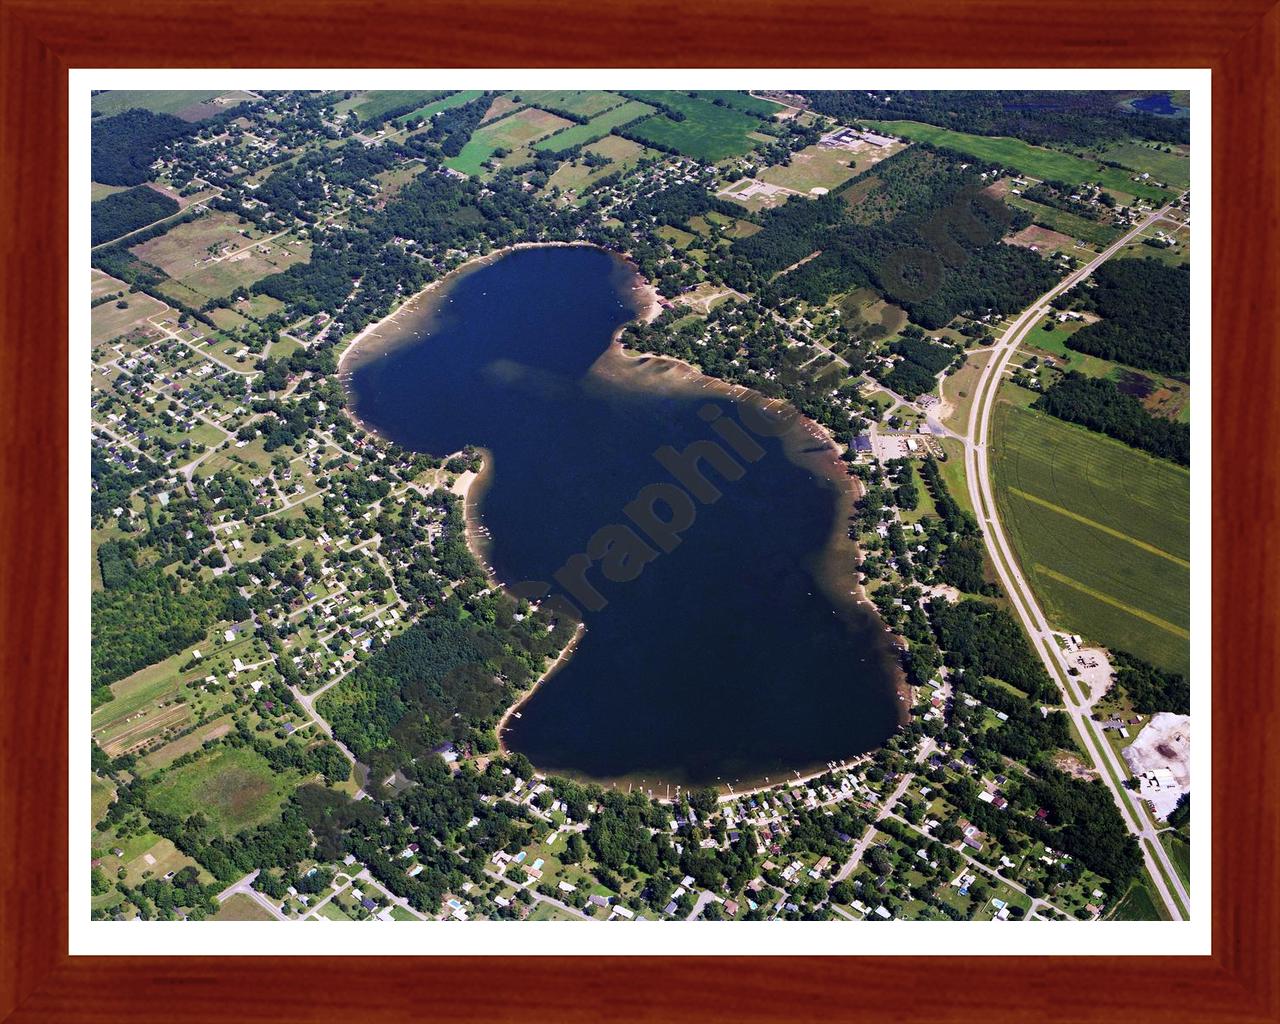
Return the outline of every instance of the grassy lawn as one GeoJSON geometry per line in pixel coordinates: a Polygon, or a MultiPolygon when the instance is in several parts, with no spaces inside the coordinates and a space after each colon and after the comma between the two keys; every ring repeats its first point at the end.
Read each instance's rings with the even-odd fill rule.
{"type": "Polygon", "coordinates": [[[668,225],[663,225],[656,229],[656,234],[671,241],[678,248],[686,248],[696,240],[696,236],[687,231],[668,225]]]}
{"type": "Polygon", "coordinates": [[[683,92],[668,91],[633,94],[643,100],[650,97],[684,113],[684,121],[676,122],[659,113],[635,126],[633,131],[643,141],[669,147],[687,156],[706,161],[717,161],[750,151],[757,142],[748,136],[759,127],[759,119],[729,107],[720,107],[701,99],[693,99],[683,92]]]}
{"type": "Polygon", "coordinates": [[[159,811],[184,820],[199,810],[227,837],[274,818],[298,780],[294,772],[275,773],[267,761],[252,748],[224,746],[178,769],[166,773],[159,779],[148,800],[159,811]]]}
{"type": "Polygon", "coordinates": [[[962,367],[953,374],[943,377],[941,385],[942,399],[951,408],[942,421],[948,428],[959,433],[967,432],[976,387],[982,371],[990,359],[989,351],[968,355],[962,367]]]}
{"type": "Polygon", "coordinates": [[[579,921],[581,918],[549,903],[540,901],[526,920],[532,921],[579,921]]]}
{"type": "Polygon", "coordinates": [[[812,145],[792,154],[791,163],[786,166],[780,165],[769,167],[758,175],[760,180],[806,193],[815,188],[831,190],[857,173],[851,165],[855,160],[855,155],[847,151],[812,145]]]}
{"type": "Polygon", "coordinates": [[[500,148],[513,150],[542,138],[561,128],[566,128],[574,123],[536,108],[526,108],[482,125],[471,137],[457,156],[446,158],[445,163],[451,168],[470,175],[480,175],[482,164],[500,148]]]}
{"type": "Polygon", "coordinates": [[[910,463],[909,468],[919,496],[918,506],[915,510],[903,511],[901,516],[902,521],[907,524],[913,524],[927,517],[936,517],[937,513],[934,499],[922,480],[918,469],[914,463],[910,463]]]}
{"type": "Polygon", "coordinates": [[[1068,183],[1099,182],[1106,188],[1112,188],[1158,201],[1170,198],[1169,193],[1146,184],[1131,181],[1133,175],[1121,169],[1106,167],[1071,154],[1032,145],[1019,139],[997,136],[979,136],[911,121],[865,121],[874,128],[915,141],[923,141],[972,155],[978,159],[1014,168],[1024,174],[1041,180],[1050,179],[1068,183]]]}
{"type": "Polygon", "coordinates": [[[124,191],[130,186],[107,185],[96,182],[91,182],[91,200],[95,202],[117,192],[124,191]]]}
{"type": "Polygon", "coordinates": [[[350,921],[355,919],[344,912],[342,907],[335,898],[328,901],[317,912],[320,917],[334,921],[350,921]]]}
{"type": "Polygon", "coordinates": [[[1186,673],[1189,664],[1190,592],[1189,472],[1106,437],[1001,399],[995,413],[992,460],[997,503],[1021,565],[1051,621],[1109,647],[1127,650],[1164,668],[1186,673]]]}
{"type": "Polygon", "coordinates": [[[975,513],[969,498],[964,462],[964,448],[961,440],[954,438],[944,438],[941,442],[948,459],[939,463],[940,474],[951,495],[960,506],[971,514],[975,513]]]}
{"type": "Polygon", "coordinates": [[[266,921],[277,920],[274,916],[258,903],[254,898],[243,892],[237,892],[232,895],[222,904],[220,908],[209,920],[220,921],[266,921]]]}
{"type": "Polygon", "coordinates": [[[1168,184],[1184,188],[1190,184],[1190,162],[1188,157],[1179,153],[1164,153],[1153,144],[1136,141],[1114,145],[1103,152],[1103,158],[1114,161],[1135,171],[1149,173],[1155,178],[1168,184]]]}

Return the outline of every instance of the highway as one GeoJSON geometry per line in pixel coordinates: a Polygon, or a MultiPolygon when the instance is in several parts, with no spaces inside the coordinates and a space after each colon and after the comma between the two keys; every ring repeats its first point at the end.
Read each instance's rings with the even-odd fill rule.
{"type": "Polygon", "coordinates": [[[997,342],[977,384],[964,443],[966,476],[970,498],[979,518],[983,536],[1001,582],[1048,673],[1053,678],[1093,764],[1112,793],[1128,829],[1139,840],[1147,870],[1171,918],[1183,921],[1184,914],[1168,888],[1171,881],[1183,906],[1190,908],[1189,896],[1136,797],[1119,784],[1129,773],[1110,744],[1103,738],[1090,717],[1092,702],[1086,692],[1080,700],[1072,690],[1066,658],[1016,559],[1000,520],[992,483],[989,458],[989,435],[996,397],[1006,369],[1029,331],[1048,310],[1049,301],[1082,281],[1173,208],[1168,206],[1153,212],[1087,264],[1071,273],[1018,316],[997,342]]]}

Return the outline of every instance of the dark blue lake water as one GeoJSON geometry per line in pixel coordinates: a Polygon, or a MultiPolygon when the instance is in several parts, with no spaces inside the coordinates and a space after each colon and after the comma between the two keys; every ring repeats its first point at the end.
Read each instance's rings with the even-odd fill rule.
{"type": "MultiPolygon", "coordinates": [[[[607,602],[601,610],[584,610],[585,632],[572,656],[527,700],[503,737],[508,747],[526,754],[538,768],[601,780],[628,780],[662,792],[665,786],[774,780],[880,746],[899,723],[896,658],[879,618],[852,597],[853,550],[844,534],[853,496],[834,456],[797,423],[783,438],[756,437],[765,452],[733,481],[703,468],[722,498],[702,504],[673,552],[660,554],[632,581],[610,582],[596,566],[586,576],[607,602]]],[[[622,510],[647,484],[676,482],[654,453],[665,445],[682,453],[692,442],[717,439],[706,419],[710,406],[736,421],[742,410],[723,388],[673,362],[624,355],[610,337],[636,314],[636,276],[629,264],[596,248],[560,247],[521,250],[450,281],[406,341],[356,360],[351,382],[353,409],[366,424],[403,445],[442,456],[474,443],[491,453],[487,479],[472,513],[488,532],[487,557],[502,582],[547,581],[604,526],[628,522],[622,510]]]]}
{"type": "Polygon", "coordinates": [[[1186,112],[1187,108],[1177,106],[1172,103],[1170,93],[1159,93],[1131,101],[1132,108],[1141,112],[1166,116],[1174,116],[1186,112]]]}

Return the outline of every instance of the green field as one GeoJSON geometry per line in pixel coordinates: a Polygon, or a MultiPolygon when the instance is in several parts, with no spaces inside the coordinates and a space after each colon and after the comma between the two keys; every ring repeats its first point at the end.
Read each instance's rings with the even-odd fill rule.
{"type": "Polygon", "coordinates": [[[535,145],[536,150],[557,152],[571,147],[596,141],[609,134],[612,129],[653,112],[653,108],[636,101],[627,101],[597,116],[584,125],[576,125],[542,140],[535,145]]]}
{"type": "Polygon", "coordinates": [[[857,173],[852,165],[856,160],[856,156],[845,150],[824,148],[815,144],[793,153],[789,164],[771,166],[758,175],[759,179],[769,183],[807,193],[815,187],[831,191],[857,173]]]}
{"type": "Polygon", "coordinates": [[[1191,849],[1190,845],[1179,833],[1164,831],[1159,834],[1159,838],[1167,853],[1179,877],[1188,889],[1190,885],[1190,873],[1191,849]]]}
{"type": "Polygon", "coordinates": [[[1129,888],[1122,898],[1116,902],[1106,916],[1107,920],[1120,921],[1155,921],[1168,919],[1162,904],[1144,875],[1131,883],[1129,888]]]}
{"type": "Polygon", "coordinates": [[[948,148],[972,155],[978,159],[1014,168],[1024,174],[1041,180],[1050,179],[1074,184],[1089,181],[1099,182],[1105,187],[1159,201],[1170,198],[1169,193],[1146,184],[1131,181],[1133,175],[1121,169],[1101,166],[1094,162],[1070,154],[1031,145],[1019,139],[1000,136],[979,136],[911,121],[864,121],[867,125],[891,134],[948,148]]]}
{"type": "MultiPolygon", "coordinates": [[[[1081,372],[1088,376],[1099,377],[1120,381],[1130,370],[1123,364],[1070,349],[1065,341],[1085,324],[1080,321],[1053,324],[1053,330],[1045,331],[1042,323],[1036,325],[1025,337],[1021,349],[1035,349],[1052,356],[1067,369],[1081,372]]],[[[1186,422],[1189,417],[1190,397],[1188,384],[1145,370],[1140,373],[1153,383],[1153,391],[1145,398],[1139,400],[1154,415],[1186,422]]]]}
{"type": "Polygon", "coordinates": [[[113,782],[94,775],[92,779],[91,802],[92,824],[96,824],[101,821],[116,794],[116,788],[113,782]]]}
{"type": "Polygon", "coordinates": [[[772,101],[755,97],[744,91],[708,90],[696,90],[696,98],[710,101],[721,100],[732,108],[751,114],[772,118],[776,113],[785,109],[783,105],[772,101]]]}
{"type": "Polygon", "coordinates": [[[274,916],[257,902],[252,896],[242,892],[238,892],[231,895],[209,919],[215,921],[266,921],[277,920],[274,916]]]}
{"type": "Polygon", "coordinates": [[[1073,238],[1104,248],[1120,237],[1121,231],[1111,226],[1087,219],[1065,211],[1038,203],[1018,195],[1008,194],[1004,198],[1009,205],[1022,209],[1031,214],[1033,221],[1073,238]]]}
{"type": "Polygon", "coordinates": [[[1178,153],[1166,153],[1153,147],[1154,145],[1135,141],[1112,146],[1101,153],[1104,159],[1114,161],[1135,171],[1150,173],[1154,178],[1171,185],[1184,188],[1190,184],[1190,162],[1188,157],[1178,153]]]}
{"type": "Polygon", "coordinates": [[[276,773],[265,759],[252,748],[221,746],[197,760],[165,773],[148,796],[148,803],[160,812],[183,820],[197,812],[203,813],[224,836],[231,836],[249,827],[267,822],[277,816],[284,801],[298,781],[294,772],[276,773]]]}
{"type": "Polygon", "coordinates": [[[686,118],[682,121],[674,121],[659,113],[635,126],[631,131],[642,141],[673,149],[695,159],[714,162],[750,151],[758,143],[748,136],[760,127],[759,119],[728,107],[719,107],[710,102],[692,98],[683,92],[668,91],[664,92],[640,92],[631,94],[642,100],[652,99],[680,111],[686,118]]]}
{"type": "Polygon", "coordinates": [[[401,125],[412,118],[419,118],[428,119],[443,110],[462,105],[478,98],[483,94],[481,90],[468,90],[451,94],[441,99],[434,100],[415,110],[396,119],[396,123],[401,125]]]}
{"type": "Polygon", "coordinates": [[[625,102],[623,97],[611,92],[592,90],[534,90],[517,94],[524,103],[546,109],[564,110],[577,115],[592,118],[625,102]]]}
{"type": "Polygon", "coordinates": [[[447,95],[447,91],[399,90],[366,92],[360,100],[352,108],[361,120],[374,120],[382,117],[387,111],[410,104],[426,105],[447,95]]]}
{"type": "Polygon", "coordinates": [[[99,116],[111,116],[130,109],[139,108],[158,113],[175,114],[180,111],[223,94],[227,90],[112,90],[99,93],[91,99],[91,110],[99,116]]]}
{"type": "Polygon", "coordinates": [[[574,123],[549,113],[532,107],[525,107],[511,114],[486,123],[476,130],[457,156],[445,159],[446,165],[467,175],[480,175],[483,163],[499,149],[515,150],[574,123]]]}
{"type": "Polygon", "coordinates": [[[607,135],[599,141],[584,146],[583,153],[595,153],[608,158],[612,162],[593,168],[582,162],[574,163],[564,162],[550,178],[546,187],[564,190],[581,190],[603,177],[632,167],[642,159],[659,155],[654,151],[619,136],[607,135]]]}
{"type": "Polygon", "coordinates": [[[1125,649],[1163,668],[1186,673],[1189,667],[1190,591],[1190,504],[1188,471],[1085,429],[1002,399],[995,412],[992,454],[996,500],[1017,557],[1052,623],[1114,649],[1125,649]]]}

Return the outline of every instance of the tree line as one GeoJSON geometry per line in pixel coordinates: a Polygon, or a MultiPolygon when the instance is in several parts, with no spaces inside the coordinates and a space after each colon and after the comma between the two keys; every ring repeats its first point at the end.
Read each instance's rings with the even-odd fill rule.
{"type": "Polygon", "coordinates": [[[1064,375],[1033,403],[1033,407],[1065,420],[1107,435],[1135,448],[1185,466],[1190,466],[1191,448],[1190,425],[1151,415],[1137,399],[1120,391],[1115,382],[1105,378],[1088,377],[1075,370],[1064,375]]]}

